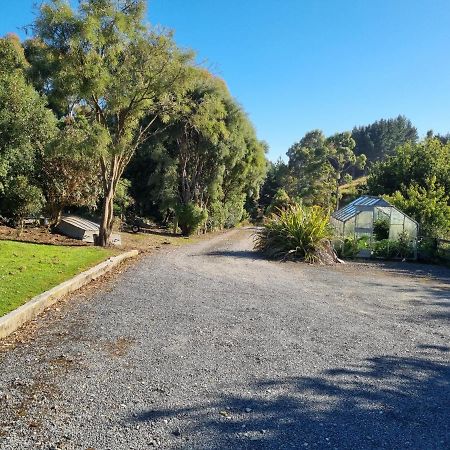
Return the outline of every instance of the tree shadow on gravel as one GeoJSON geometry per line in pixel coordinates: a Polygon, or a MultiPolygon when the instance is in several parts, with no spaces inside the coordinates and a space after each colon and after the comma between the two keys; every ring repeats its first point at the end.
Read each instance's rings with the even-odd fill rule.
{"type": "Polygon", "coordinates": [[[388,272],[398,275],[406,276],[418,279],[434,279],[450,286],[450,268],[440,265],[427,264],[415,262],[384,261],[372,261],[371,259],[370,264],[388,272]]]}
{"type": "Polygon", "coordinates": [[[432,360],[432,355],[443,355],[448,349],[425,346],[419,346],[415,357],[380,356],[367,359],[358,365],[328,370],[315,377],[295,377],[257,380],[251,384],[227,386],[224,394],[211,395],[202,401],[193,399],[191,404],[184,408],[162,409],[156,408],[138,413],[129,420],[144,422],[176,419],[183,436],[189,437],[184,448],[234,448],[274,449],[345,448],[351,449],[382,448],[446,449],[450,447],[450,366],[437,358],[432,360]]]}
{"type": "MultiPolygon", "coordinates": [[[[409,304],[417,307],[416,314],[405,320],[419,321],[424,320],[430,320],[447,324],[450,320],[450,269],[440,266],[422,264],[418,263],[384,262],[379,262],[375,264],[381,267],[388,272],[396,275],[405,276],[413,279],[413,282],[408,285],[404,283],[396,283],[394,277],[388,286],[392,290],[411,294],[414,298],[408,301],[409,304]]],[[[380,286],[379,281],[363,281],[364,286],[369,290],[380,286]]]]}
{"type": "Polygon", "coordinates": [[[213,251],[199,255],[200,256],[226,257],[237,258],[245,259],[258,260],[264,259],[262,254],[255,251],[249,250],[216,250],[218,251],[213,251]]]}
{"type": "Polygon", "coordinates": [[[430,320],[436,322],[442,322],[445,327],[450,320],[450,288],[445,288],[431,287],[422,289],[426,294],[408,302],[412,305],[418,307],[418,309],[423,308],[425,312],[420,314],[415,320],[430,320]]]}

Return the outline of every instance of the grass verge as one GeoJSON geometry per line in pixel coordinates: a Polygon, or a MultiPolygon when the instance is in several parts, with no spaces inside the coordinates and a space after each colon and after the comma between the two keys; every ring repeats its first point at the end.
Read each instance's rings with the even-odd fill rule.
{"type": "Polygon", "coordinates": [[[12,241],[0,241],[0,316],[4,315],[25,303],[33,297],[71,278],[77,274],[93,266],[118,252],[113,250],[94,247],[72,247],[32,244],[12,241]]]}

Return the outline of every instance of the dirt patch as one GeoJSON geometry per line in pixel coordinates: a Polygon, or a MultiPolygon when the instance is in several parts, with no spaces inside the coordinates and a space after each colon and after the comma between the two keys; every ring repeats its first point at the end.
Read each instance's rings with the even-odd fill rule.
{"type": "Polygon", "coordinates": [[[126,355],[129,351],[130,347],[135,343],[135,339],[125,337],[121,336],[114,341],[105,343],[104,347],[109,356],[114,357],[122,357],[126,355]]]}
{"type": "MultiPolygon", "coordinates": [[[[124,251],[136,249],[144,253],[148,253],[163,248],[170,248],[170,246],[178,246],[209,238],[218,234],[222,233],[222,231],[191,237],[186,237],[168,232],[164,229],[154,228],[156,229],[146,233],[119,232],[123,244],[117,248],[124,251]]],[[[33,243],[53,245],[72,246],[92,246],[93,244],[70,238],[55,232],[50,231],[47,227],[34,227],[26,228],[22,231],[4,225],[0,225],[0,240],[8,240],[33,243]]]]}
{"type": "Polygon", "coordinates": [[[0,239],[42,244],[73,246],[83,246],[90,245],[82,241],[66,237],[57,233],[52,233],[47,227],[40,227],[26,228],[22,231],[17,229],[5,226],[0,226],[0,239]]]}

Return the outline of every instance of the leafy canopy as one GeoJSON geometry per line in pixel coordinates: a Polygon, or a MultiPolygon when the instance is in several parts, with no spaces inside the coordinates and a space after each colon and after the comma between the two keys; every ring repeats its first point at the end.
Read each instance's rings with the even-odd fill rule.
{"type": "Polygon", "coordinates": [[[38,181],[42,155],[46,146],[56,133],[56,120],[51,111],[46,108],[46,102],[27,81],[26,73],[28,65],[18,38],[14,36],[0,38],[0,214],[22,217],[27,214],[36,213],[43,204],[42,195],[38,181]],[[19,189],[21,185],[26,191],[24,197],[19,199],[19,189]],[[15,199],[19,202],[15,211],[13,205],[15,199]]]}
{"type": "Polygon", "coordinates": [[[27,44],[27,52],[34,68],[32,75],[38,87],[48,96],[53,107],[60,116],[75,115],[84,115],[97,130],[98,139],[97,152],[103,189],[103,214],[100,231],[100,244],[107,245],[112,228],[113,218],[113,200],[120,177],[138,147],[157,131],[153,127],[154,123],[167,124],[173,112],[178,109],[188,76],[192,54],[180,51],[176,46],[170,34],[154,32],[144,24],[145,0],[81,0],[77,12],[67,2],[60,0],[50,0],[42,5],[33,27],[36,37],[27,44]]]}
{"type": "Polygon", "coordinates": [[[407,143],[397,148],[394,154],[382,161],[378,162],[372,166],[368,177],[367,182],[369,192],[375,195],[392,194],[396,191],[402,190],[402,186],[408,186],[413,183],[426,188],[427,180],[435,176],[437,184],[444,187],[446,193],[450,195],[450,144],[443,144],[439,139],[431,138],[418,143],[407,143]]]}
{"type": "Polygon", "coordinates": [[[366,126],[355,127],[352,132],[352,138],[356,141],[355,154],[360,155],[365,154],[369,162],[373,162],[381,160],[395,152],[396,148],[408,142],[416,142],[418,138],[417,129],[412,125],[411,121],[404,116],[400,115],[396,118],[390,119],[382,119],[366,126]]]}
{"type": "Polygon", "coordinates": [[[297,143],[290,148],[287,153],[289,160],[289,176],[284,179],[286,189],[291,196],[300,197],[305,204],[313,204],[331,207],[333,202],[338,208],[340,195],[339,188],[344,182],[348,182],[351,178],[348,170],[353,167],[363,168],[366,161],[365,155],[354,155],[355,143],[350,132],[338,133],[328,138],[319,130],[310,131],[297,143]]]}
{"type": "MultiPolygon", "coordinates": [[[[223,81],[200,69],[192,69],[193,82],[187,91],[180,106],[179,113],[175,114],[162,136],[152,140],[138,151],[137,157],[127,174],[132,180],[132,186],[138,186],[141,191],[139,205],[148,210],[155,206],[164,216],[168,210],[176,213],[181,224],[185,211],[197,211],[195,206],[207,212],[207,227],[211,229],[234,225],[242,219],[245,201],[250,198],[257,198],[260,185],[264,177],[266,168],[265,145],[256,138],[256,134],[246,115],[231,96],[223,81]]],[[[139,189],[133,188],[134,193],[139,189]]]]}
{"type": "Polygon", "coordinates": [[[450,197],[445,191],[444,187],[437,185],[435,176],[425,179],[425,186],[421,186],[414,182],[410,185],[402,188],[402,191],[397,191],[386,199],[416,220],[419,224],[421,235],[429,237],[450,237],[450,197]]]}

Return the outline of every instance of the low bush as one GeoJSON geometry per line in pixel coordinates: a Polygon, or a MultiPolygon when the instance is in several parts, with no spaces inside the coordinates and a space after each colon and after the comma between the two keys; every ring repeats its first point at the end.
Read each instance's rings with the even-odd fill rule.
{"type": "Polygon", "coordinates": [[[289,196],[285,189],[279,188],[275,194],[269,206],[267,207],[266,214],[271,214],[276,213],[280,210],[286,209],[295,204],[295,203],[289,196]]]}
{"type": "Polygon", "coordinates": [[[429,238],[423,237],[418,240],[418,256],[420,260],[427,262],[433,262],[437,260],[438,252],[438,242],[437,238],[429,238]]]}
{"type": "Polygon", "coordinates": [[[41,189],[34,185],[30,184],[28,179],[24,176],[20,175],[13,179],[6,187],[4,194],[0,200],[2,210],[6,216],[11,218],[15,224],[23,226],[23,219],[24,219],[30,216],[35,216],[39,214],[44,206],[45,200],[43,195],[41,189]]]}
{"type": "Polygon", "coordinates": [[[361,250],[365,249],[370,248],[369,237],[367,236],[356,238],[357,237],[349,238],[345,238],[342,242],[342,240],[336,242],[334,246],[338,256],[345,259],[353,259],[357,257],[361,250]]]}
{"type": "Polygon", "coordinates": [[[389,237],[390,225],[389,220],[385,219],[379,219],[374,222],[373,227],[373,233],[376,240],[379,241],[390,238],[389,237]]]}
{"type": "Polygon", "coordinates": [[[175,213],[176,219],[183,235],[187,236],[191,235],[196,232],[199,227],[204,224],[208,217],[207,211],[198,206],[191,202],[185,205],[180,205],[175,209],[175,213]]]}
{"type": "Polygon", "coordinates": [[[402,233],[397,240],[392,240],[386,239],[378,241],[373,244],[373,253],[375,257],[387,259],[404,258],[410,258],[414,256],[414,247],[409,237],[406,233],[402,233]]]}
{"type": "Polygon", "coordinates": [[[280,209],[268,219],[263,228],[257,232],[255,239],[256,243],[255,248],[264,253],[268,258],[285,259],[300,259],[309,262],[321,262],[326,258],[325,254],[333,251],[330,244],[332,233],[329,223],[329,216],[323,209],[317,206],[309,207],[298,205],[293,205],[284,209],[280,209]]]}
{"type": "Polygon", "coordinates": [[[450,244],[443,240],[439,240],[438,238],[432,238],[422,237],[418,242],[418,256],[419,260],[430,263],[445,264],[450,264],[450,244]]]}

